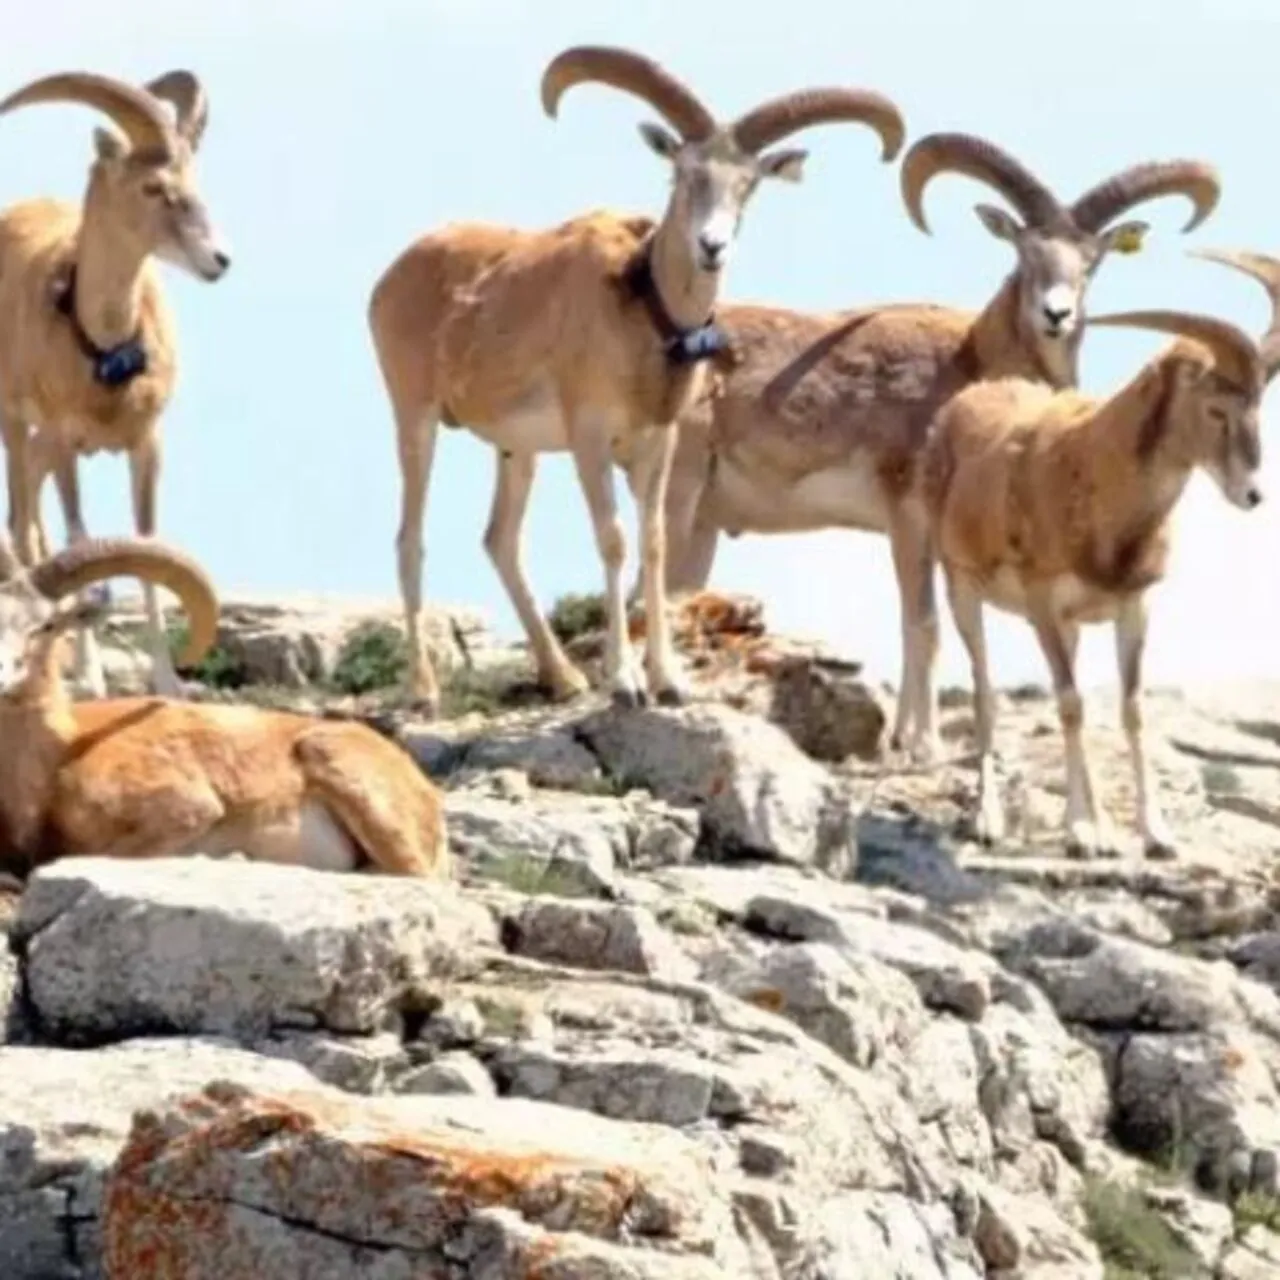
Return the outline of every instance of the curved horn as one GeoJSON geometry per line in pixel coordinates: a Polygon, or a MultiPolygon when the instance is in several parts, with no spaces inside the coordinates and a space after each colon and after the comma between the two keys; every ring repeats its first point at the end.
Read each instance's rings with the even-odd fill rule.
{"type": "Polygon", "coordinates": [[[1192,216],[1183,229],[1184,234],[1201,224],[1215,209],[1221,193],[1220,180],[1215,167],[1203,162],[1188,159],[1135,165],[1095,185],[1073,203],[1070,209],[1071,216],[1081,230],[1096,234],[1120,214],[1143,202],[1171,194],[1183,194],[1190,199],[1194,207],[1192,216]]]}
{"type": "Polygon", "coordinates": [[[1203,249],[1189,251],[1190,256],[1220,263],[1240,271],[1254,278],[1266,289],[1272,305],[1272,314],[1266,330],[1259,343],[1268,381],[1280,370],[1280,260],[1255,252],[1203,249]]]}
{"type": "Polygon", "coordinates": [[[176,113],[177,130],[193,151],[198,148],[208,122],[208,98],[200,80],[193,72],[183,69],[175,69],[147,82],[144,87],[152,95],[173,105],[176,113]]]}
{"type": "Polygon", "coordinates": [[[653,60],[624,49],[605,46],[576,46],[561,52],[546,66],[541,83],[541,102],[547,114],[555,119],[561,95],[576,84],[592,81],[606,84],[639,97],[659,112],[685,141],[703,141],[716,130],[715,118],[686,85],[653,60]]]}
{"type": "Polygon", "coordinates": [[[901,194],[911,219],[920,230],[928,233],[922,202],[924,190],[933,178],[942,172],[955,172],[984,183],[1005,197],[1030,225],[1043,226],[1062,214],[1060,202],[1028,169],[1001,148],[984,139],[961,133],[935,133],[918,140],[907,153],[900,171],[901,194]]]}
{"type": "Polygon", "coordinates": [[[134,576],[167,588],[181,599],[189,622],[189,635],[185,648],[176,660],[181,667],[195,664],[212,648],[217,636],[218,601],[214,587],[200,566],[185,554],[158,543],[128,537],[85,540],[45,560],[31,570],[31,582],[43,595],[56,600],[97,582],[116,576],[134,576]]]}
{"type": "Polygon", "coordinates": [[[118,125],[135,149],[168,152],[172,150],[173,131],[158,101],[144,90],[117,80],[92,73],[70,72],[56,74],[36,80],[0,101],[0,113],[30,104],[56,102],[77,102],[100,110],[118,125]]]}
{"type": "Polygon", "coordinates": [[[794,92],[762,103],[739,117],[729,129],[742,150],[753,154],[786,136],[812,125],[846,121],[864,123],[876,131],[882,142],[882,159],[887,162],[896,158],[905,138],[905,122],[896,104],[875,91],[843,88],[819,88],[794,92]]]}
{"type": "Polygon", "coordinates": [[[1116,313],[1087,318],[1089,326],[1133,327],[1152,330],[1190,339],[1202,343],[1213,351],[1214,357],[1243,375],[1256,366],[1259,356],[1257,347],[1245,332],[1233,324],[1215,317],[1169,310],[1151,310],[1116,313]]]}

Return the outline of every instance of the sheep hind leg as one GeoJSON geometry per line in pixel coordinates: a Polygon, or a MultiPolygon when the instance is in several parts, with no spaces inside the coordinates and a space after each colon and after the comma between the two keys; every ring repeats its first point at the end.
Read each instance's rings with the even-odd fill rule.
{"type": "Polygon", "coordinates": [[[589,691],[588,679],[570,660],[537,605],[524,571],[521,542],[521,532],[536,471],[536,454],[499,451],[497,455],[497,474],[489,522],[484,537],[484,545],[523,627],[533,653],[539,682],[557,701],[569,701],[589,691]]]}
{"type": "MultiPolygon", "coordinates": [[[[183,688],[175,668],[158,596],[158,589],[154,583],[144,580],[142,584],[148,649],[151,659],[151,692],[164,697],[180,699],[183,695],[183,688]]],[[[156,494],[161,462],[159,441],[153,437],[129,453],[131,492],[136,533],[142,538],[154,538],[156,531],[156,494]]]]}
{"type": "Polygon", "coordinates": [[[451,863],[441,799],[431,783],[404,752],[363,725],[322,722],[299,738],[294,751],[304,775],[308,794],[326,808],[379,872],[426,878],[448,879],[451,863]]]}
{"type": "Polygon", "coordinates": [[[889,745],[896,751],[903,751],[918,764],[926,765],[936,760],[941,751],[937,731],[936,668],[939,634],[935,594],[935,565],[930,536],[922,518],[903,514],[896,517],[890,528],[891,551],[899,593],[903,656],[898,705],[889,745]]]}
{"type": "MultiPolygon", "coordinates": [[[[70,547],[88,539],[83,519],[76,455],[71,450],[61,449],[52,458],[52,468],[63,512],[67,542],[70,547]]],[[[79,692],[90,698],[105,698],[107,691],[101,653],[93,625],[86,625],[76,629],[74,679],[79,692]]],[[[91,588],[81,596],[85,603],[102,603],[110,597],[101,590],[91,588]]]]}

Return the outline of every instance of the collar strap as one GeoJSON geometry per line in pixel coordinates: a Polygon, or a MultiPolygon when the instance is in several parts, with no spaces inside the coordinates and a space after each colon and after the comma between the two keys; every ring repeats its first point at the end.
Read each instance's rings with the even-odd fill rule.
{"type": "Polygon", "coordinates": [[[105,387],[113,389],[124,386],[146,371],[148,363],[140,332],[131,339],[105,350],[96,346],[81,325],[75,310],[76,269],[73,263],[63,278],[55,283],[54,300],[55,309],[68,320],[79,347],[92,364],[94,378],[105,387]]]}
{"type": "Polygon", "coordinates": [[[671,364],[681,365],[711,359],[730,349],[730,341],[724,331],[716,324],[714,315],[703,324],[692,328],[682,328],[673,320],[662,299],[653,276],[651,259],[652,245],[651,240],[627,269],[625,283],[631,295],[643,302],[662,343],[664,353],[671,364]]]}

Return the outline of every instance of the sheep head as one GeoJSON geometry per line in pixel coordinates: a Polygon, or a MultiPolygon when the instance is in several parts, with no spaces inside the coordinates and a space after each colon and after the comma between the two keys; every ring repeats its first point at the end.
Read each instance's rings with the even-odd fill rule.
{"type": "Polygon", "coordinates": [[[116,128],[99,127],[94,133],[95,153],[86,205],[116,231],[122,245],[141,256],[155,254],[207,282],[217,281],[230,265],[230,255],[213,225],[197,185],[194,158],[205,131],[208,115],[207,97],[197,77],[188,70],[172,70],[140,87],[88,72],[59,73],[38,79],[0,101],[0,113],[38,103],[73,102],[92,107],[104,114],[116,128]]]}
{"type": "Polygon", "coordinates": [[[189,637],[178,664],[192,665],[207,653],[216,639],[218,604],[215,590],[200,566],[182,553],[152,540],[121,538],[84,540],[28,569],[20,563],[7,534],[0,534],[0,697],[21,697],[33,675],[38,675],[40,658],[71,628],[90,624],[101,615],[104,605],[75,596],[86,588],[120,575],[135,576],[172,590],[182,601],[189,623],[189,637]]]}
{"type": "Polygon", "coordinates": [[[1048,368],[1068,368],[1075,382],[1075,355],[1083,329],[1087,288],[1108,252],[1136,252],[1149,226],[1141,221],[1115,222],[1120,214],[1145,201],[1176,193],[1186,194],[1196,207],[1185,232],[1199,225],[1215,208],[1220,190],[1215,170],[1201,162],[1185,160],[1134,166],[1096,185],[1068,207],[1021,163],[992,142],[962,133],[937,133],[918,140],[903,159],[901,190],[909,216],[918,228],[929,233],[923,210],[923,194],[929,182],[939,173],[954,172],[978,180],[1003,196],[1023,220],[996,206],[980,203],[975,210],[987,231],[1013,245],[1018,263],[1016,278],[1019,329],[1036,347],[1048,368]]]}
{"type": "Polygon", "coordinates": [[[1178,441],[1180,460],[1206,471],[1230,504],[1247,511],[1259,506],[1263,496],[1257,477],[1261,465],[1260,404],[1269,377],[1261,349],[1238,327],[1215,317],[1175,311],[1152,310],[1109,314],[1090,318],[1089,325],[1143,328],[1173,335],[1179,340],[1161,359],[1174,383],[1167,391],[1166,412],[1178,441]]]}
{"type": "Polygon", "coordinates": [[[581,45],[562,52],[545,68],[540,91],[545,112],[554,118],[562,94],[575,84],[591,81],[607,84],[641,98],[661,114],[674,133],[657,123],[645,122],[639,129],[648,147],[673,166],[673,188],[668,214],[685,233],[691,259],[703,272],[716,273],[727,263],[747,204],[763,178],[800,181],[807,152],[797,148],[763,149],[803,128],[822,123],[850,121],[866,124],[881,137],[883,161],[897,157],[906,129],[896,105],[873,91],[844,88],[815,88],[768,100],[729,123],[719,122],[683,82],[652,60],[623,49],[581,45]]]}

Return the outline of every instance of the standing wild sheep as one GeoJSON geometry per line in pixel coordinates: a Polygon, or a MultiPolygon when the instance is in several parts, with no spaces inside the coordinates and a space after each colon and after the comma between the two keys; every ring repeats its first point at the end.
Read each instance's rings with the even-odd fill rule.
{"type": "MultiPolygon", "coordinates": [[[[0,424],[6,449],[10,529],[21,561],[29,565],[50,551],[39,516],[39,492],[46,474],[53,472],[71,545],[85,539],[76,458],[103,450],[128,453],[136,531],[143,536],[154,535],[161,452],[158,423],[174,388],[176,357],[174,328],[152,259],[171,261],[203,281],[220,280],[231,262],[197,191],[193,159],[207,125],[207,97],[195,74],[175,69],[140,87],[89,73],[61,73],[37,80],[0,102],[0,113],[35,103],[75,102],[98,109],[120,129],[94,131],[95,156],[82,205],[38,198],[0,211],[0,424]]],[[[154,589],[144,585],[153,688],[160,693],[180,693],[154,589]]],[[[101,659],[91,630],[78,634],[77,677],[90,693],[106,693],[101,659]]]]}
{"type": "Polygon", "coordinates": [[[807,153],[796,149],[762,150],[803,127],[837,121],[860,121],[879,134],[885,161],[897,156],[905,126],[894,104],[874,92],[840,88],[814,89],[771,100],[722,125],[686,86],[655,62],[623,49],[577,46],[553,58],[542,79],[542,106],[553,117],[563,93],[579,83],[598,82],[631,93],[659,111],[676,133],[649,122],[640,127],[645,144],[672,165],[673,187],[661,220],[596,211],[537,232],[473,222],[448,226],[416,241],[387,269],[373,290],[368,314],[377,356],[395,416],[403,494],[397,545],[414,695],[434,712],[440,695],[421,629],[422,530],[438,424],[465,425],[496,450],[497,478],[485,545],[529,640],[540,680],[556,698],[570,698],[586,690],[587,680],[566,655],[535,601],[521,561],[521,529],[540,453],[571,452],[605,569],[607,610],[606,683],[615,701],[633,706],[647,695],[668,705],[686,699],[666,620],[663,507],[677,419],[726,343],[715,322],[716,297],[745,206],[763,178],[799,181],[807,153]],[[616,507],[612,468],[623,465],[640,514],[641,570],[647,620],[644,682],[635,673],[627,635],[623,578],[626,540],[616,507]]]}
{"type": "Polygon", "coordinates": [[[706,395],[683,415],[668,487],[669,588],[677,592],[706,587],[720,533],[789,533],[835,527],[887,533],[900,595],[903,661],[893,743],[924,760],[936,754],[934,690],[924,677],[938,644],[933,618],[934,567],[927,554],[927,537],[904,500],[929,420],[950,395],[981,378],[1018,375],[1060,388],[1075,386],[1087,290],[1107,253],[1137,248],[1148,224],[1116,219],[1137,205],[1178,192],[1194,205],[1187,232],[1207,219],[1219,199],[1219,180],[1210,165],[1189,159],[1136,165],[1105,179],[1066,206],[1019,161],[991,142],[967,134],[939,133],[920,138],[906,153],[900,172],[902,198],[915,225],[927,232],[922,197],[933,178],[950,171],[981,182],[1006,199],[1023,221],[988,203],[976,206],[984,228],[1013,247],[1016,265],[980,313],[931,303],[879,305],[823,316],[767,306],[728,305],[720,319],[741,357],[716,396],[706,395]]]}
{"type": "Polygon", "coordinates": [[[250,858],[338,871],[369,867],[386,873],[445,878],[450,864],[440,793],[405,752],[365,725],[236,705],[208,704],[149,697],[72,702],[59,675],[59,650],[66,629],[89,621],[93,605],[60,602],[90,585],[127,573],[179,594],[191,624],[184,662],[197,662],[215,640],[218,606],[212,585],[194,562],[151,539],[84,540],[31,568],[21,565],[8,539],[0,535],[0,863],[22,871],[63,855],[96,854],[126,858],[241,853],[250,858]]]}
{"type": "Polygon", "coordinates": [[[1173,511],[1193,470],[1206,471],[1230,503],[1247,511],[1261,502],[1259,408],[1266,385],[1280,366],[1280,262],[1253,255],[1214,255],[1254,274],[1270,291],[1274,311],[1270,328],[1259,347],[1236,327],[1218,319],[1169,311],[1139,311],[1092,318],[1089,324],[1147,328],[1179,337],[1109,398],[1098,398],[1015,378],[980,383],[957,394],[938,414],[924,452],[919,499],[929,516],[934,551],[943,565],[951,611],[971,661],[978,760],[977,832],[987,842],[1004,835],[1004,808],[997,786],[993,751],[994,699],[984,642],[983,605],[1025,617],[1035,630],[1052,676],[1066,749],[1066,841],[1069,852],[1087,855],[1117,847],[1097,804],[1082,742],[1082,701],[1074,678],[1080,625],[1111,620],[1115,627],[1124,725],[1134,774],[1137,827],[1149,857],[1173,856],[1174,845],[1154,791],[1144,739],[1140,698],[1147,619],[1146,593],[1165,576],[1173,511]]]}

